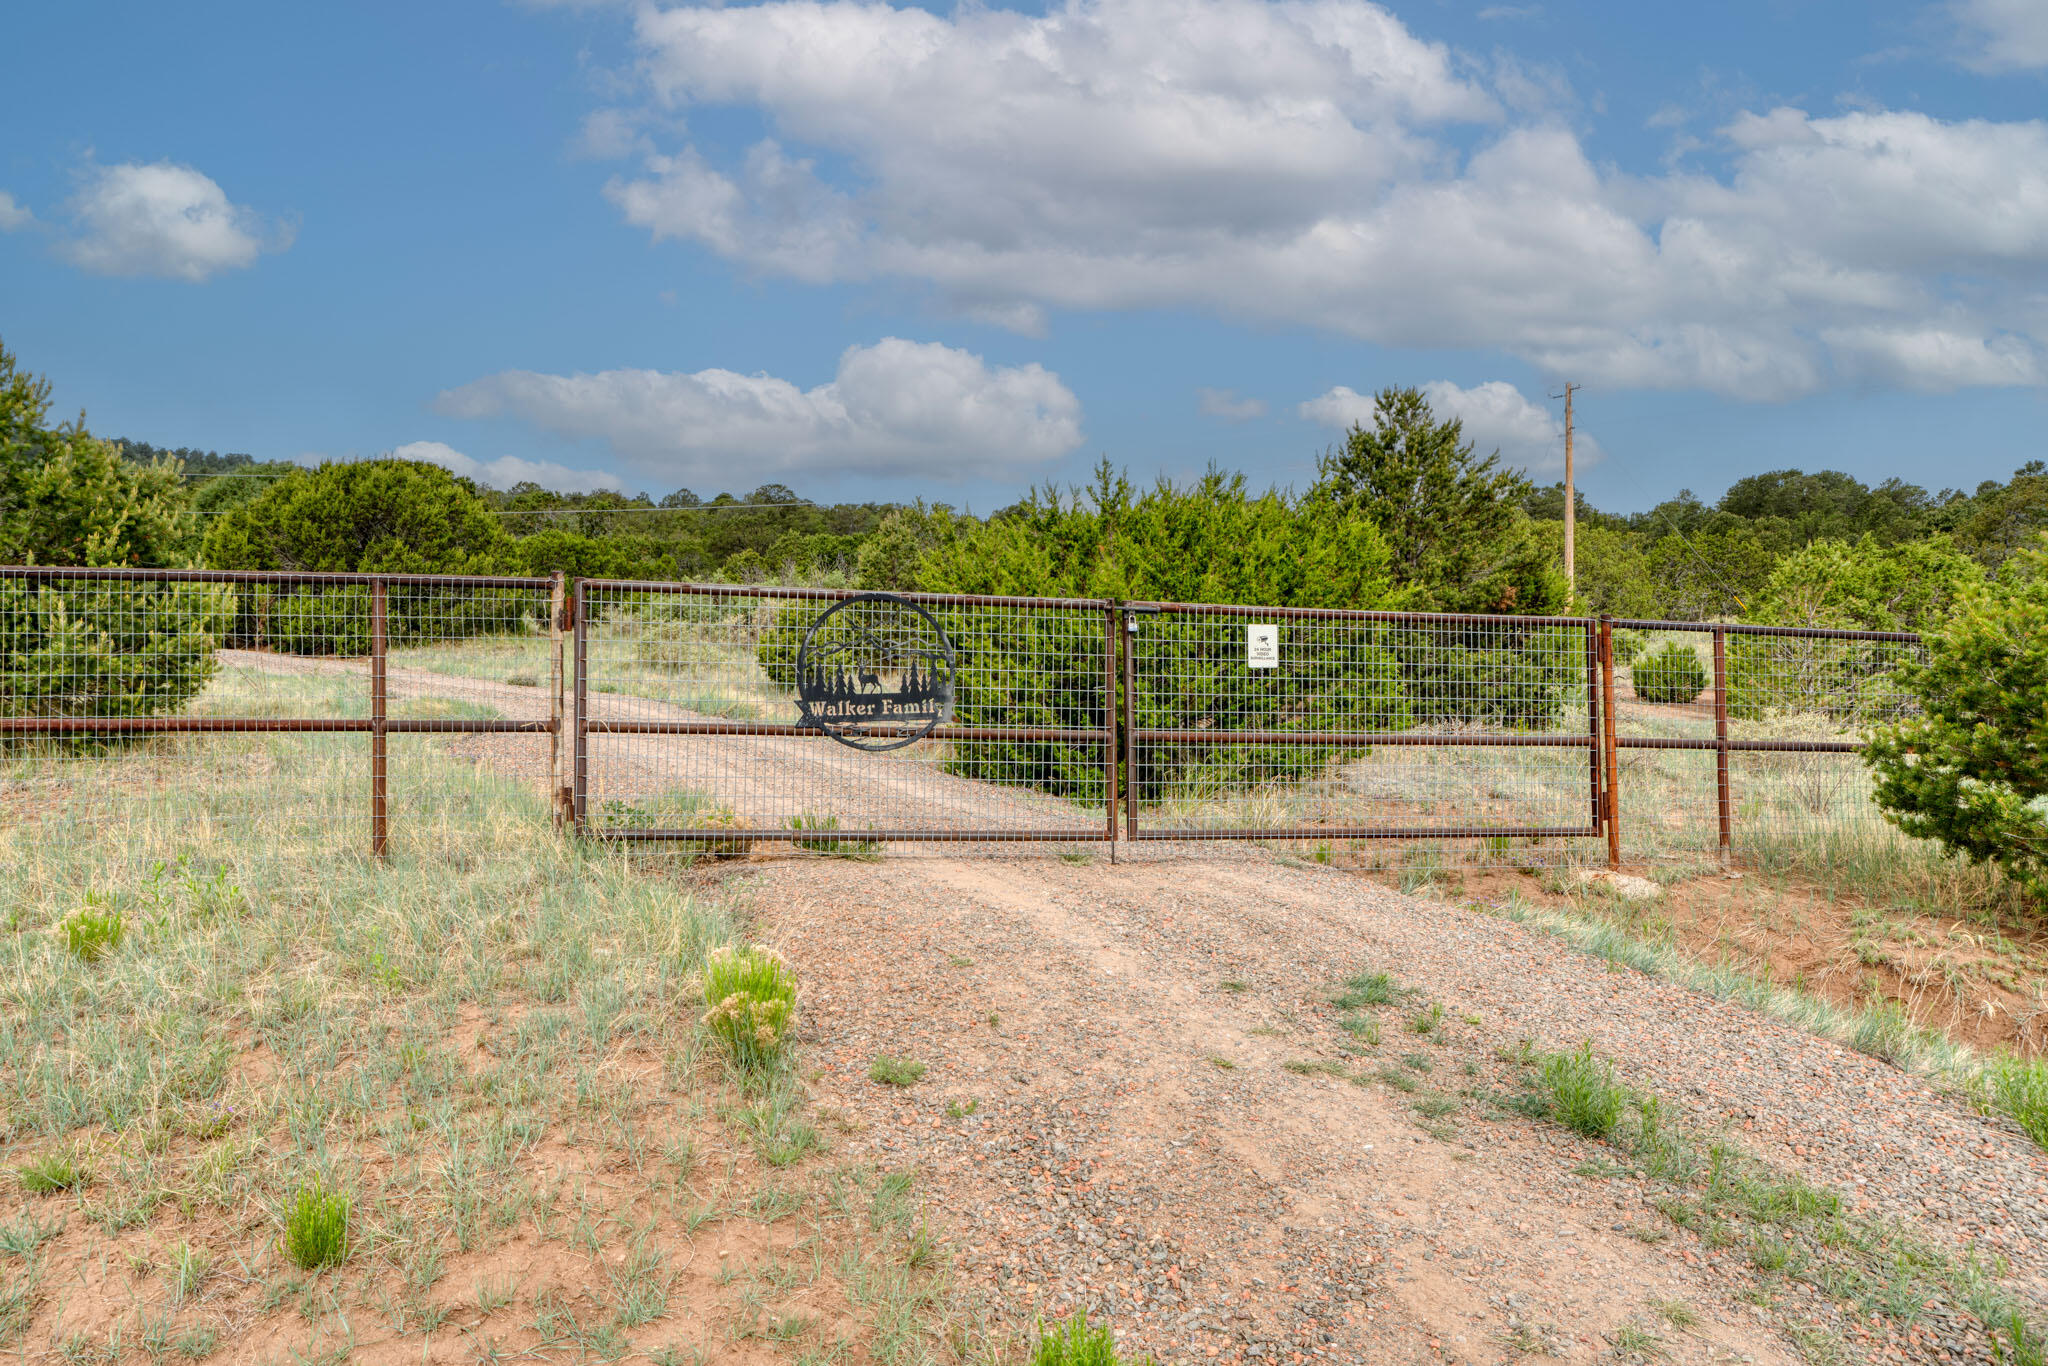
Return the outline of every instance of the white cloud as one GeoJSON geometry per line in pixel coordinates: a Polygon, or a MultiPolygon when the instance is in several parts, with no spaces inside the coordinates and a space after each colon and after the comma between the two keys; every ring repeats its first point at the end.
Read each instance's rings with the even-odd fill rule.
{"type": "Polygon", "coordinates": [[[423,461],[442,466],[459,475],[495,488],[508,489],[527,481],[558,492],[606,490],[622,491],[624,486],[616,476],[603,471],[571,468],[554,462],[534,462],[507,456],[483,462],[439,442],[417,441],[397,446],[391,454],[395,459],[423,461]]]}
{"type": "Polygon", "coordinates": [[[599,160],[617,160],[652,149],[640,128],[640,118],[633,111],[616,108],[600,108],[589,113],[583,121],[575,149],[580,155],[599,160]]]}
{"type": "Polygon", "coordinates": [[[2042,373],[2036,351],[2026,340],[2011,336],[1989,338],[1932,327],[1912,329],[1870,328],[1830,330],[1822,335],[1837,356],[1837,367],[1853,378],[1906,389],[1941,392],[1967,386],[2028,385],[2041,383],[2042,373]]]}
{"type": "Polygon", "coordinates": [[[936,344],[889,338],[842,353],[834,380],[804,391],[785,379],[713,369],[688,374],[628,369],[564,376],[515,371],[490,376],[441,395],[436,407],[445,414],[475,418],[513,416],[574,439],[601,438],[643,475],[676,481],[744,475],[747,479],[836,472],[949,477],[1016,474],[1018,466],[1046,462],[1071,452],[1081,441],[1080,403],[1055,375],[1037,364],[991,368],[977,355],[936,344]]]}
{"type": "Polygon", "coordinates": [[[1038,338],[1046,335],[1047,325],[1044,310],[1035,304],[1027,302],[1007,302],[1003,303],[967,303],[961,305],[961,310],[969,319],[1029,337],[1038,338]]]}
{"type": "Polygon", "coordinates": [[[5,191],[0,191],[0,231],[11,231],[27,225],[34,220],[32,213],[5,191]]]}
{"type": "Polygon", "coordinates": [[[1196,390],[1198,413],[1234,422],[1241,422],[1265,416],[1268,411],[1267,402],[1256,398],[1240,398],[1233,390],[1200,387],[1196,390]]]}
{"type": "Polygon", "coordinates": [[[2048,68],[2048,7],[2035,0],[1957,0],[1950,8],[1960,25],[1965,46],[1965,63],[1986,72],[2048,68]]]}
{"type": "MultiPolygon", "coordinates": [[[[1042,15],[968,4],[943,15],[860,0],[770,0],[742,6],[641,9],[636,28],[648,98],[669,118],[709,104],[757,110],[772,132],[732,162],[688,143],[649,153],[605,191],[628,220],[658,238],[694,242],[753,271],[815,282],[897,279],[918,282],[973,316],[1039,332],[1046,308],[1198,308],[1252,320],[1317,327],[1395,347],[1503,348],[1556,375],[1616,387],[1700,387],[1760,400],[1871,377],[1867,347],[1837,350],[1830,338],[1937,329],[1984,344],[2035,346],[2048,327],[2027,283],[2048,267],[2048,123],[1941,120],[1875,109],[1819,118],[1791,108],[1743,116],[1721,132],[1722,174],[1630,176],[1594,166],[1575,134],[1543,109],[1567,98],[1550,75],[1498,60],[1481,71],[1365,0],[1064,0],[1042,15]]],[[[2018,368],[1985,363],[1920,374],[1921,383],[2010,383],[2018,368]]]]}
{"type": "Polygon", "coordinates": [[[165,161],[92,168],[70,206],[76,234],[62,246],[63,255],[85,270],[108,275],[153,275],[198,282],[222,270],[250,266],[265,250],[282,250],[290,244],[290,232],[270,230],[255,214],[230,202],[218,184],[194,168],[165,161]]]}
{"type": "Polygon", "coordinates": [[[1317,398],[1305,401],[1298,405],[1297,412],[1301,418],[1337,430],[1347,430],[1355,425],[1371,425],[1374,406],[1373,396],[1361,394],[1347,386],[1335,386],[1317,398]]]}
{"type": "MultiPolygon", "coordinates": [[[[1481,455],[1498,451],[1504,463],[1535,473],[1562,472],[1564,459],[1564,431],[1562,417],[1529,400],[1515,386],[1503,381],[1488,381],[1468,388],[1440,379],[1420,386],[1437,419],[1455,417],[1463,422],[1463,433],[1481,455]]],[[[1372,425],[1374,398],[1337,385],[1320,396],[1297,405],[1299,417],[1336,430],[1372,425]]],[[[1574,464],[1583,469],[1605,457],[1597,441],[1581,427],[1574,432],[1574,464]]]]}

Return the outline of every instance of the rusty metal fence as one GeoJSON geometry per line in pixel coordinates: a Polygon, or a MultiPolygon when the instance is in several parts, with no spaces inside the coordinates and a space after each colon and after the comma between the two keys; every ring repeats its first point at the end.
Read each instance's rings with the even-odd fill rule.
{"type": "Polygon", "coordinates": [[[1155,603],[1126,604],[1127,750],[1126,827],[1131,840],[1304,839],[1327,841],[1554,841],[1592,838],[1602,830],[1600,633],[1594,620],[1155,603]]]}
{"type": "Polygon", "coordinates": [[[400,814],[480,804],[479,790],[462,791],[454,774],[497,779],[510,770],[545,804],[561,735],[561,580],[541,578],[45,567],[0,568],[0,809],[51,824],[106,825],[150,814],[234,838],[289,838],[365,818],[371,852],[386,854],[400,814]],[[393,737],[420,737],[444,762],[428,764],[393,737]]]}
{"type": "Polygon", "coordinates": [[[122,801],[187,802],[221,827],[254,832],[367,817],[369,848],[384,854],[407,811],[476,809],[508,792],[590,836],[688,853],[737,854],[758,846],[857,854],[887,843],[1110,844],[1113,853],[1243,839],[1349,850],[1377,860],[1454,859],[1470,864],[1820,862],[1893,833],[1872,806],[1858,748],[1870,727],[1906,713],[1894,666],[1921,653],[1911,634],[1574,618],[1449,615],[1076,599],[1054,600],[768,586],[453,576],[32,568],[0,570],[0,821],[96,818],[122,801]]]}
{"type": "Polygon", "coordinates": [[[883,842],[1096,843],[1113,837],[1117,729],[1115,616],[1106,602],[784,587],[583,581],[575,599],[575,810],[579,827],[604,837],[709,852],[740,852],[759,841],[834,852],[859,851],[883,842]]]}

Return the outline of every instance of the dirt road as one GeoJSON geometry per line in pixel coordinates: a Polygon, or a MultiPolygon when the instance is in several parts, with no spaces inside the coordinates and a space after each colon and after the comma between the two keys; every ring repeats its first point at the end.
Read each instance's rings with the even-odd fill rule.
{"type": "MultiPolygon", "coordinates": [[[[1615,1151],[1515,1108],[1529,1081],[1516,1048],[1570,1049],[1587,1039],[1683,1124],[1844,1195],[1857,1219],[1905,1221],[1946,1254],[2005,1258],[2011,1287],[2039,1304],[2048,1293],[2048,1158],[2017,1132],[1887,1065],[1736,1006],[1589,958],[1515,922],[1390,891],[1353,874],[1241,848],[1127,862],[888,853],[876,862],[773,857],[686,874],[749,903],[761,936],[789,952],[805,984],[804,1039],[817,1105],[839,1120],[839,1155],[921,1173],[931,1221],[949,1233],[963,1277],[1022,1314],[1086,1307],[1167,1361],[1492,1362],[1524,1358],[1790,1362],[1844,1350],[1849,1358],[1990,1361],[1976,1324],[1942,1304],[1879,1320],[1770,1265],[1768,1232],[1683,1227],[1658,1206],[1659,1188],[1623,1170],[1615,1151]],[[1376,1012],[1376,1044],[1340,1030],[1330,999],[1345,978],[1383,970],[1412,994],[1376,1012]],[[926,1063],[922,1081],[902,1089],[868,1079],[877,1053],[926,1063]]],[[[889,770],[817,741],[728,741],[738,802],[853,781],[882,805],[930,795],[890,787],[889,770]]],[[[701,768],[689,740],[643,736],[631,751],[649,774],[701,768]]],[[[506,686],[394,671],[394,689],[487,701],[506,686]]],[[[951,778],[973,804],[1031,800],[951,778]]],[[[512,740],[493,736],[482,754],[515,764],[512,740]]],[[[1912,1294],[1904,1271],[1867,1295],[1912,1294]]],[[[606,698],[621,714],[661,705],[606,698]]]]}

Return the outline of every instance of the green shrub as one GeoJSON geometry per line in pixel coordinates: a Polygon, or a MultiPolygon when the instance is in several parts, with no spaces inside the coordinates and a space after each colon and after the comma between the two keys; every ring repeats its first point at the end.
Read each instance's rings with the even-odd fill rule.
{"type": "Polygon", "coordinates": [[[1573,1053],[1553,1053],[1542,1056],[1539,1072],[1540,1092],[1552,1119],[1586,1136],[1605,1138],[1613,1133],[1628,1105],[1629,1091],[1614,1082],[1612,1064],[1595,1053],[1589,1040],[1573,1053]]]}
{"type": "Polygon", "coordinates": [[[1674,641],[1634,662],[1632,674],[1634,690],[1639,699],[1655,703],[1691,703],[1706,688],[1707,676],[1696,652],[1682,643],[1674,641]]]}
{"type": "Polygon", "coordinates": [[[151,716],[177,711],[202,691],[217,669],[215,650],[230,623],[231,597],[225,590],[198,584],[68,580],[39,583],[0,579],[0,715],[94,718],[151,716]]]}
{"type": "Polygon", "coordinates": [[[779,1060],[792,1032],[798,993],[795,980],[784,959],[772,949],[756,945],[713,949],[706,957],[701,979],[703,1001],[708,1008],[701,1022],[723,1042],[736,1062],[751,1070],[764,1070],[779,1060]]]}
{"type": "Polygon", "coordinates": [[[352,573],[493,573],[505,567],[511,539],[468,482],[429,462],[381,459],[330,463],[271,481],[258,497],[215,519],[204,540],[205,562],[214,568],[352,573]]]}
{"type": "MultiPolygon", "coordinates": [[[[1942,535],[1885,547],[1868,534],[1859,542],[1819,539],[1778,563],[1746,619],[1762,625],[1886,632],[1925,632],[1940,627],[1959,605],[1984,591],[1984,571],[1942,535]]],[[[1731,634],[1727,647],[1728,710],[1737,719],[1808,715],[1857,729],[1894,720],[1914,702],[1903,675],[1918,659],[1910,642],[1866,641],[1731,634]]]]}
{"type": "Polygon", "coordinates": [[[1155,1366],[1155,1359],[1148,1354],[1127,1358],[1118,1353],[1110,1328],[1090,1326],[1084,1313],[1077,1313],[1050,1326],[1040,1323],[1028,1366],[1155,1366]]]}
{"type": "Polygon", "coordinates": [[[299,1191],[287,1216],[284,1240],[285,1249],[290,1260],[301,1269],[312,1270],[344,1260],[349,1250],[350,1199],[344,1195],[327,1193],[322,1183],[316,1182],[299,1191]]]}
{"type": "MultiPolygon", "coordinates": [[[[527,567],[491,511],[466,483],[439,466],[417,461],[377,460],[329,464],[272,481],[259,496],[218,517],[205,538],[205,562],[214,568],[352,573],[483,574],[524,571],[527,567]]],[[[362,655],[369,650],[370,588],[357,585],[249,586],[238,591],[233,643],[309,655],[362,655]]],[[[393,588],[387,600],[387,635],[392,648],[521,629],[545,611],[541,595],[521,590],[451,587],[393,588]]]]}
{"type": "Polygon", "coordinates": [[[121,912],[102,903],[89,901],[88,905],[73,912],[63,923],[67,948],[74,956],[87,963],[95,963],[118,948],[124,936],[124,921],[121,912]]]}
{"type": "Polygon", "coordinates": [[[1921,712],[1877,729],[1863,750],[1873,778],[1872,798],[1888,819],[1907,835],[1938,841],[1946,850],[2001,868],[2040,901],[2048,902],[2048,542],[2017,555],[2011,576],[1967,596],[1953,618],[1926,634],[1927,663],[1900,669],[1899,684],[1921,712]]]}

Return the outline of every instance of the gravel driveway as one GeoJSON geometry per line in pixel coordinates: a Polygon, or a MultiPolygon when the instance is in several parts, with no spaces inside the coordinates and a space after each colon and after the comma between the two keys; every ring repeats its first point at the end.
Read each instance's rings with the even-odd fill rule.
{"type": "MultiPolygon", "coordinates": [[[[1499,1052],[1524,1038],[1557,1049],[1591,1038],[1635,1084],[1774,1165],[1845,1193],[1865,1211],[1909,1218],[1955,1252],[1975,1245],[2011,1259],[2016,1290],[2040,1297],[2048,1223],[2048,1154],[1893,1068],[1725,1002],[1606,965],[1512,922],[1398,894],[1351,874],[1244,852],[1197,862],[1069,865],[1051,859],[774,861],[732,879],[805,974],[820,1099],[852,1116],[852,1152],[928,1172],[930,1202],[960,1243],[970,1276],[1049,1312],[1085,1304],[1166,1359],[1504,1361],[1537,1344],[1568,1361],[1600,1358],[1624,1324],[1653,1329],[1674,1361],[1797,1361],[1782,1326],[1813,1321],[1859,1346],[1858,1329],[1817,1293],[1791,1284],[1772,1310],[1739,1299],[1761,1285],[1743,1247],[1715,1248],[1650,1208],[1644,1182],[1575,1172],[1611,1152],[1551,1125],[1468,1100],[1443,1123],[1427,1124],[1401,1090],[1285,1071],[1284,1064],[1340,1057],[1329,994],[1340,977],[1381,968],[1446,1008],[1447,1022],[1426,1042],[1391,1015],[1374,1060],[1418,1059],[1426,1090],[1507,1089],[1515,1083],[1499,1052]],[[925,1080],[905,1091],[869,1082],[866,1068],[877,1051],[928,1062],[925,1080]],[[1659,1316],[1676,1302],[1700,1321],[1680,1332],[1659,1316]]],[[[1913,1335],[1864,1342],[1874,1359],[1989,1360],[1970,1324],[1927,1316],[1913,1335]]]]}
{"type": "MultiPolygon", "coordinates": [[[[1988,1119],[1899,1070],[1735,1005],[1603,963],[1515,922],[1391,891],[1354,874],[1243,849],[1205,849],[1171,860],[1069,863],[1045,853],[965,859],[927,850],[867,862],[779,856],[686,873],[750,904],[762,935],[789,952],[805,983],[805,1037],[818,1105],[841,1119],[840,1156],[920,1171],[930,1218],[950,1231],[964,1278],[1022,1316],[1085,1306],[1167,1361],[1497,1362],[1543,1353],[1568,1361],[1614,1360],[1626,1326],[1657,1334],[1655,1353],[1673,1361],[1802,1361],[1791,1334],[1810,1327],[1839,1338],[1854,1360],[1990,1361],[1983,1336],[1968,1320],[1929,1311],[1909,1328],[1853,1318],[1802,1281],[1759,1276],[1744,1246],[1718,1246],[1664,1217],[1642,1179],[1601,1173],[1611,1151],[1497,1103],[1517,1088],[1516,1045],[1569,1048],[1587,1039],[1693,1125],[1845,1196],[1859,1212],[1910,1221],[1942,1249],[2005,1259],[2010,1289],[2048,1303],[2048,1158],[2007,1122],[1988,1119]],[[1426,1039],[1389,1010],[1378,1048],[1347,1058],[1329,997],[1343,977],[1383,969],[1446,1013],[1426,1039]],[[1414,1093],[1285,1067],[1338,1062],[1403,1074],[1453,1107],[1422,1116],[1414,1093]],[[926,1062],[923,1081],[900,1089],[867,1079],[877,1052],[926,1062]]],[[[1026,818],[1072,818],[1055,804],[926,771],[906,790],[888,765],[822,742],[638,737],[628,751],[650,776],[703,767],[695,746],[721,745],[758,794],[854,786],[875,811],[958,784],[957,801],[1026,818]]],[[[460,696],[520,716],[536,690],[394,669],[394,694],[460,696]]],[[[537,752],[529,737],[480,737],[479,755],[515,767],[537,752]]],[[[593,714],[645,714],[662,704],[606,697],[593,714]]],[[[290,671],[357,666],[287,659],[290,671]]]]}

